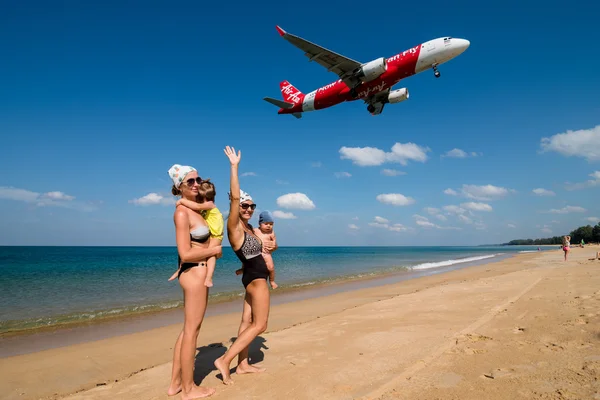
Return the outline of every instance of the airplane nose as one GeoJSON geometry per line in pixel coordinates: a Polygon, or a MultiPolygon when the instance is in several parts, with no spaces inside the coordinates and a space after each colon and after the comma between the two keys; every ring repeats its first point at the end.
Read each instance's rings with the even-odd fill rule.
{"type": "Polygon", "coordinates": [[[465,39],[454,39],[454,45],[459,49],[461,53],[465,51],[470,45],[470,41],[469,41],[465,39]]]}

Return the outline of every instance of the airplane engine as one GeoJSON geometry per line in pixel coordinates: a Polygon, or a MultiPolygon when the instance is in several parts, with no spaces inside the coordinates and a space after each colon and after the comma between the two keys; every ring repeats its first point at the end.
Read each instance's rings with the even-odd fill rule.
{"type": "Polygon", "coordinates": [[[373,80],[377,78],[383,74],[387,69],[387,63],[385,58],[381,56],[381,58],[371,61],[361,66],[356,73],[355,76],[364,82],[368,82],[373,80]]]}
{"type": "Polygon", "coordinates": [[[398,103],[408,99],[409,97],[409,93],[407,88],[402,88],[390,92],[388,96],[388,99],[389,103],[398,103]]]}

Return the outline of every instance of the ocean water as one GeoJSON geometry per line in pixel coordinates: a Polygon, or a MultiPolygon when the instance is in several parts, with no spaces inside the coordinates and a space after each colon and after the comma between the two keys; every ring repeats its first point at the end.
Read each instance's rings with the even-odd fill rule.
{"type": "MultiPolygon", "coordinates": [[[[177,268],[177,253],[175,247],[0,247],[0,272],[2,277],[0,291],[0,333],[79,322],[88,322],[114,316],[147,312],[178,307],[182,305],[182,292],[177,280],[170,282],[166,281],[177,268]]],[[[430,269],[493,258],[503,254],[537,250],[537,247],[506,247],[280,247],[274,254],[276,281],[282,289],[314,285],[318,283],[404,271],[430,269]]],[[[244,291],[240,279],[234,272],[241,264],[230,248],[224,248],[223,257],[218,260],[210,295],[216,301],[240,296],[244,291]]]]}

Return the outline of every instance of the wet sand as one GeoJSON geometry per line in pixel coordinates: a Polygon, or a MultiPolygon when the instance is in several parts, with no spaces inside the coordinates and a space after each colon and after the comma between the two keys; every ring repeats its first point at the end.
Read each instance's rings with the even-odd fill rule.
{"type": "MultiPolygon", "coordinates": [[[[257,375],[234,376],[235,386],[223,386],[217,378],[212,361],[223,353],[237,330],[241,310],[207,317],[199,337],[196,373],[199,383],[217,388],[216,398],[241,399],[255,398],[326,399],[507,399],[528,398],[553,399],[600,398],[598,383],[600,376],[600,261],[590,260],[599,247],[588,246],[584,249],[573,248],[569,262],[563,262],[561,251],[522,254],[499,262],[389,284],[278,304],[272,307],[269,328],[251,346],[251,359],[267,368],[267,372],[257,375]]],[[[15,399],[57,398],[84,399],[164,399],[170,376],[172,347],[181,323],[140,332],[0,359],[0,398],[15,399]]]]}

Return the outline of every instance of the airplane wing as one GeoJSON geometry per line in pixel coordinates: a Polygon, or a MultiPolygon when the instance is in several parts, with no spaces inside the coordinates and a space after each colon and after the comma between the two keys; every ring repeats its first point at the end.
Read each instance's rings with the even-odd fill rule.
{"type": "Polygon", "coordinates": [[[355,83],[356,79],[350,79],[351,73],[362,65],[361,63],[327,49],[294,35],[288,33],[278,26],[276,26],[277,30],[282,37],[297,47],[305,52],[305,56],[309,57],[309,61],[314,61],[338,75],[340,79],[350,86],[355,83]]]}

